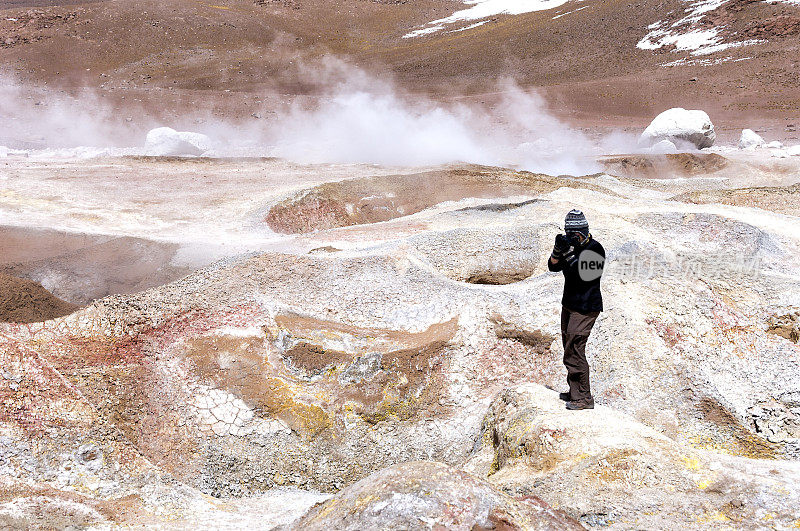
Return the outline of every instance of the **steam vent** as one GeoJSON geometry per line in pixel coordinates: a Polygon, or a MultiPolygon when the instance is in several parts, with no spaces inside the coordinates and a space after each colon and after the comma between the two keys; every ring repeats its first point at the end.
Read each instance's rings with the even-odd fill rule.
{"type": "Polygon", "coordinates": [[[270,1],[5,0],[0,12],[0,529],[363,530],[795,529],[800,527],[800,136],[800,5],[797,0],[640,1],[636,4],[571,0],[270,1]]]}

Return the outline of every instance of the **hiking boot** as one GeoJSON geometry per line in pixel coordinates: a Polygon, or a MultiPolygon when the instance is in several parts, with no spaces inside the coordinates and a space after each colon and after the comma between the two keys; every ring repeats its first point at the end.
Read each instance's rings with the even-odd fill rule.
{"type": "Polygon", "coordinates": [[[566,409],[571,410],[594,409],[594,400],[590,398],[590,399],[579,400],[575,401],[568,401],[566,404],[566,409]]]}
{"type": "Polygon", "coordinates": [[[571,396],[570,392],[563,392],[559,393],[559,399],[563,401],[567,402],[571,401],[571,396]]]}

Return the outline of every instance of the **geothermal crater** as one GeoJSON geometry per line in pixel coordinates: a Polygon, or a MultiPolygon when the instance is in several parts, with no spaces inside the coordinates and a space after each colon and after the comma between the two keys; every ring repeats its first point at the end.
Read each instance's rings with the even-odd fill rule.
{"type": "MultiPolygon", "coordinates": [[[[0,324],[3,394],[2,469],[7,500],[28,499],[19,513],[0,503],[0,518],[11,525],[58,526],[78,521],[88,526],[147,521],[159,526],[233,522],[316,528],[361,527],[389,521],[404,525],[421,516],[453,525],[515,528],[658,527],[666,520],[687,528],[702,528],[713,518],[758,528],[766,518],[787,526],[797,521],[800,443],[797,328],[800,227],[776,196],[794,178],[783,172],[742,186],[742,173],[724,174],[730,167],[750,168],[749,179],[767,175],[749,160],[732,160],[727,167],[687,179],[652,179],[650,174],[559,177],[481,166],[448,166],[432,170],[362,167],[295,167],[278,160],[256,160],[231,177],[240,191],[231,199],[219,187],[219,204],[194,194],[163,197],[154,192],[139,212],[159,222],[159,238],[148,239],[131,224],[124,235],[93,236],[47,232],[26,233],[43,239],[26,255],[9,256],[14,272],[61,271],[54,292],[84,294],[83,307],[40,323],[0,324]],[[596,410],[567,412],[555,394],[565,386],[559,316],[562,277],[547,271],[546,261],[566,210],[580,204],[609,256],[602,281],[605,306],[588,343],[596,410]],[[103,283],[79,258],[101,256],[108,246],[125,248],[132,258],[103,283]],[[154,282],[161,274],[176,276],[168,283],[97,298],[87,289],[111,289],[111,278],[154,282]],[[263,174],[285,185],[263,193],[263,174]],[[47,247],[54,238],[63,243],[68,254],[47,247]]],[[[131,171],[141,164],[181,180],[187,165],[170,160],[108,160],[131,171]]],[[[47,166],[14,160],[36,181],[57,178],[47,166]]],[[[110,213],[129,208],[127,197],[101,197],[110,213]]],[[[38,205],[48,204],[36,187],[17,187],[38,205]]],[[[231,163],[195,161],[196,166],[213,173],[231,163]]],[[[27,215],[45,220],[53,211],[28,207],[27,215]]]]}

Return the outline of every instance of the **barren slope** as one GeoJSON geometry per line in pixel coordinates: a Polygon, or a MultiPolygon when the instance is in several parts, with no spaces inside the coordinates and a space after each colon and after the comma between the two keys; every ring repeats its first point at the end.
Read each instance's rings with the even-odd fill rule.
{"type": "Polygon", "coordinates": [[[36,8],[7,5],[0,20],[0,57],[20,78],[57,85],[97,87],[104,98],[134,100],[157,114],[200,106],[247,118],[258,99],[277,104],[276,94],[293,95],[315,93],[320,81],[303,74],[298,63],[317,60],[325,54],[346,58],[368,70],[393,74],[405,88],[446,97],[477,94],[475,101],[491,101],[494,80],[508,75],[523,85],[540,87],[558,112],[578,122],[595,125],[640,125],[657,112],[671,106],[705,108],[721,122],[743,127],[754,122],[784,134],[790,124],[796,125],[799,96],[797,66],[800,7],[789,3],[743,2],[731,0],[680,31],[703,31],[719,26],[722,42],[759,41],[752,45],[695,56],[668,46],[651,50],[636,48],[654,23],[675,23],[692,4],[675,0],[664,2],[569,2],[554,9],[516,15],[497,15],[484,19],[485,25],[459,32],[467,23],[419,37],[402,38],[411,30],[455,12],[463,3],[440,0],[418,0],[414,2],[328,1],[257,2],[236,0],[213,4],[180,0],[173,2],[122,0],[36,8]]]}

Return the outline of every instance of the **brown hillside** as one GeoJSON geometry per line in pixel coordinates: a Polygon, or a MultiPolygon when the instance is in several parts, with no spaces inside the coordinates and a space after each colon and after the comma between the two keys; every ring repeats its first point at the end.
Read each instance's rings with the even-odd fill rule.
{"type": "Polygon", "coordinates": [[[573,1],[555,9],[513,16],[499,14],[480,27],[455,33],[442,32],[404,40],[403,34],[464,7],[461,2],[441,0],[390,2],[361,0],[313,1],[226,0],[218,2],[134,0],[102,1],[76,4],[39,0],[13,0],[0,9],[0,59],[19,79],[61,87],[87,86],[98,90],[101,97],[122,105],[141,105],[156,113],[180,112],[184,109],[209,108],[229,116],[250,117],[256,104],[277,104],[283,99],[318,91],[316,81],[298,66],[331,54],[382,76],[391,75],[406,89],[443,98],[468,96],[490,105],[497,78],[510,77],[545,94],[556,112],[586,125],[642,125],[667,106],[704,108],[721,123],[750,126],[755,122],[790,134],[800,113],[798,6],[760,2],[732,2],[706,16],[698,26],[724,25],[723,36],[728,39],[757,38],[765,42],[696,57],[666,49],[642,50],[635,47],[653,22],[680,17],[686,4],[678,0],[586,2],[578,12],[573,1]],[[671,67],[662,65],[686,58],[689,64],[671,67]]]}

